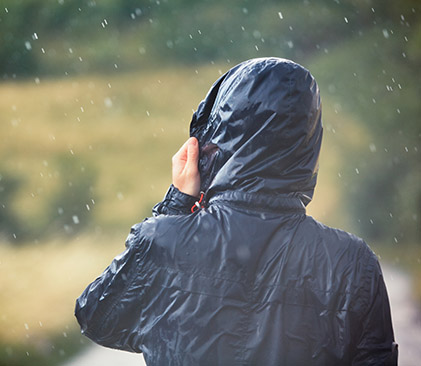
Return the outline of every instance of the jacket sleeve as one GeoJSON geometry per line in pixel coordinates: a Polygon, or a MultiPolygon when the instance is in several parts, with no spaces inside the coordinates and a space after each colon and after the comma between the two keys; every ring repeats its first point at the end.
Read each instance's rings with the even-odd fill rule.
{"type": "Polygon", "coordinates": [[[148,243],[141,241],[139,232],[142,224],[136,224],[131,231],[126,242],[126,250],[114,259],[109,267],[93,282],[88,286],[76,302],[75,315],[81,327],[82,333],[97,343],[107,347],[125,350],[133,352],[141,352],[139,335],[135,332],[141,317],[143,294],[145,290],[145,284],[141,277],[141,267],[144,253],[147,249],[148,243]]]}
{"type": "Polygon", "coordinates": [[[398,347],[394,340],[394,336],[388,296],[382,273],[377,257],[372,253],[371,260],[366,269],[369,276],[367,289],[369,293],[366,310],[362,317],[359,338],[357,341],[357,352],[352,364],[354,366],[378,366],[396,366],[398,357],[398,347]]]}
{"type": "MultiPolygon", "coordinates": [[[[97,343],[107,347],[125,350],[133,352],[141,352],[141,331],[142,311],[148,286],[148,278],[144,278],[142,270],[145,266],[144,259],[151,242],[141,234],[141,230],[149,231],[145,227],[149,223],[143,222],[132,227],[126,242],[126,250],[114,259],[109,267],[93,282],[88,286],[76,302],[75,315],[81,327],[82,333],[97,343]]],[[[161,215],[184,215],[189,213],[197,198],[181,192],[171,185],[163,201],[155,206],[153,210],[154,216],[161,215]]]]}
{"type": "Polygon", "coordinates": [[[174,215],[191,214],[191,209],[199,198],[191,196],[178,190],[175,186],[171,185],[165,196],[163,201],[157,204],[153,208],[153,215],[157,216],[161,214],[170,215],[174,215]]]}

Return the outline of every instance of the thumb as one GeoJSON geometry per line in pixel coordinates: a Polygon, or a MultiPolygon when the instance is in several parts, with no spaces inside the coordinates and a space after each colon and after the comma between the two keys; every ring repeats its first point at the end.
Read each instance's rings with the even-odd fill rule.
{"type": "Polygon", "coordinates": [[[189,139],[188,143],[187,158],[187,162],[186,164],[188,169],[193,171],[198,170],[199,149],[199,145],[197,139],[193,137],[189,139]]]}

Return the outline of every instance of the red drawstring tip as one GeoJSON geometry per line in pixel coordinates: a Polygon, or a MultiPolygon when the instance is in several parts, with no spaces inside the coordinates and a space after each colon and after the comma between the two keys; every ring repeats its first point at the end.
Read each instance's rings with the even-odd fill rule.
{"type": "Polygon", "coordinates": [[[204,194],[202,191],[199,199],[199,200],[195,202],[196,203],[192,206],[191,211],[193,214],[197,209],[204,208],[203,204],[202,206],[201,204],[203,200],[204,196],[204,194]]]}

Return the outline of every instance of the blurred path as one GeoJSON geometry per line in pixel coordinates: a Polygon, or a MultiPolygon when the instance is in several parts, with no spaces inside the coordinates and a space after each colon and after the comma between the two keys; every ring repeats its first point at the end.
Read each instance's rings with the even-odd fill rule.
{"type": "MultiPolygon", "coordinates": [[[[395,333],[395,337],[399,345],[399,366],[416,366],[420,365],[421,355],[421,315],[412,297],[411,286],[411,281],[408,275],[404,272],[390,265],[382,265],[385,281],[388,289],[391,305],[395,333]]],[[[113,366],[117,365],[132,366],[144,366],[145,364],[141,354],[133,354],[126,352],[112,350],[93,344],[90,348],[70,361],[62,366],[113,366]]]]}
{"type": "Polygon", "coordinates": [[[123,351],[114,350],[103,347],[92,343],[92,346],[66,363],[61,366],[145,366],[145,363],[142,354],[136,354],[123,351]]]}
{"type": "Polygon", "coordinates": [[[412,295],[412,285],[410,277],[404,272],[396,268],[389,265],[382,265],[385,280],[389,295],[390,301],[396,341],[399,345],[399,366],[416,366],[420,365],[421,355],[421,317],[420,308],[415,302],[412,295]]]}

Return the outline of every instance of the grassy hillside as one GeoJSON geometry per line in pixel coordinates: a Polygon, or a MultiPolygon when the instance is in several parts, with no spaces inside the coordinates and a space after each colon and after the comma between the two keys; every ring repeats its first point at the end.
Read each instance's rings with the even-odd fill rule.
{"type": "MultiPolygon", "coordinates": [[[[77,208],[92,224],[88,230],[107,231],[125,227],[130,223],[150,214],[150,207],[161,199],[170,182],[170,158],[188,136],[188,127],[192,112],[203,97],[211,84],[228,65],[219,67],[203,67],[197,70],[187,68],[174,70],[162,69],[112,77],[84,77],[56,80],[42,80],[38,82],[5,83],[0,86],[0,109],[5,122],[0,126],[2,165],[2,172],[14,176],[20,183],[11,209],[22,218],[22,224],[29,231],[38,226],[47,231],[55,229],[55,234],[65,233],[63,227],[54,226],[55,220],[60,218],[60,206],[53,198],[70,184],[74,185],[79,176],[93,175],[86,188],[89,192],[77,208]]],[[[325,149],[331,148],[328,142],[330,132],[341,133],[345,127],[358,135],[358,128],[339,121],[350,117],[334,115],[331,121],[326,123],[327,129],[325,149]],[[343,126],[334,130],[333,125],[343,126]]],[[[337,153],[327,154],[322,161],[322,172],[325,166],[330,167],[338,157],[337,153]]],[[[325,101],[326,120],[334,112],[325,101]]],[[[326,212],[323,216],[328,216],[325,203],[322,208],[312,205],[315,211],[326,212]]],[[[321,180],[328,180],[328,174],[321,174],[321,180]]],[[[332,143],[337,142],[337,137],[333,136],[332,143]]],[[[74,226],[84,224],[68,222],[74,226]]],[[[318,189],[323,192],[325,183],[318,189]]]]}

